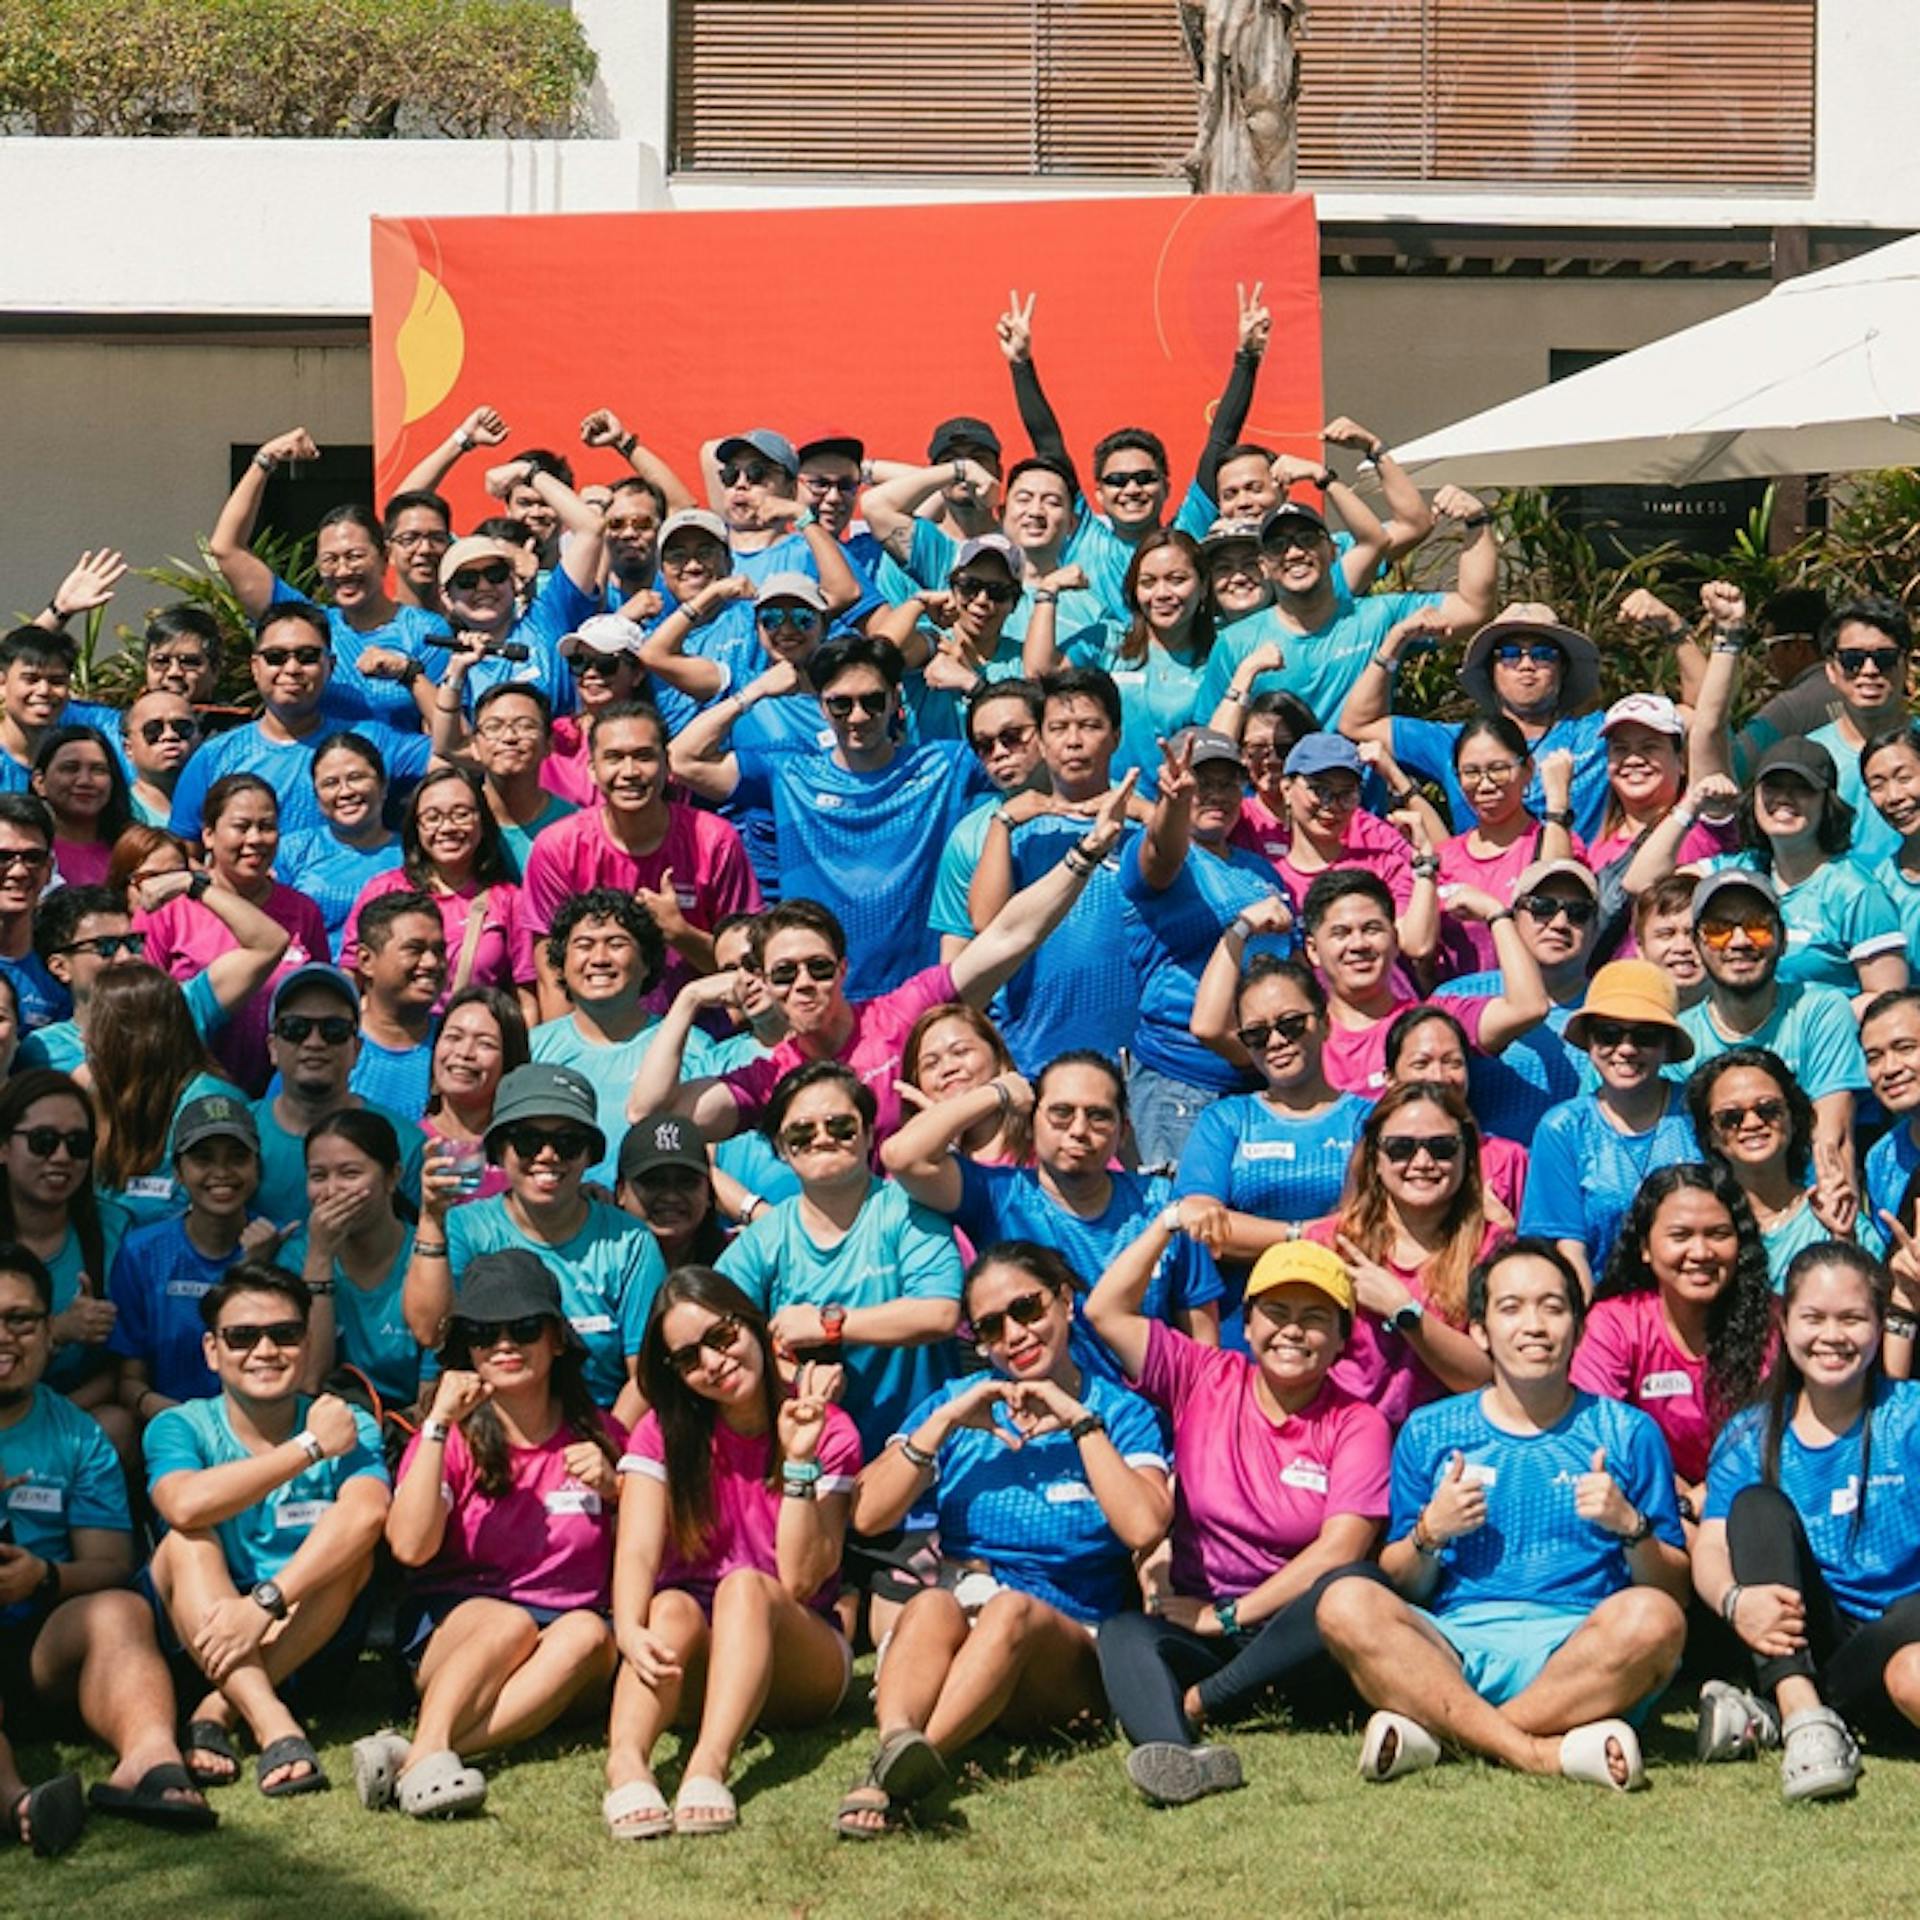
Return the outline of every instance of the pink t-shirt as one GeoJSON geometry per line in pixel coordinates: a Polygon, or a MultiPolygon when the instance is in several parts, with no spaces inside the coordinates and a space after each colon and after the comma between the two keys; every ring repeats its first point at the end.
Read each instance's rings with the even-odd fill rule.
{"type": "MultiPolygon", "coordinates": [[[[901,1104],[894,1083],[903,1077],[902,1059],[905,1040],[915,1021],[927,1008],[959,999],[950,968],[943,964],[918,972],[890,992],[872,1000],[852,1004],[853,1027],[847,1043],[834,1057],[851,1069],[873,1094],[877,1105],[876,1146],[900,1126],[901,1104]]],[[[812,1058],[794,1040],[784,1040],[768,1052],[724,1076],[724,1083],[735,1098],[743,1128],[757,1123],[774,1087],[785,1074],[812,1058]]]]}
{"type": "MultiPolygon", "coordinates": [[[[1438,881],[1443,891],[1450,885],[1468,885],[1492,895],[1503,906],[1511,907],[1520,875],[1540,858],[1541,829],[1535,828],[1492,857],[1477,856],[1470,848],[1470,833],[1461,833],[1443,842],[1438,850],[1439,868],[1438,881]]],[[[1455,917],[1442,909],[1439,948],[1435,957],[1435,978],[1444,980],[1498,968],[1498,958],[1491,929],[1484,924],[1455,917]]],[[[1577,835],[1572,837],[1573,859],[1585,862],[1587,852],[1577,835]]]]}
{"type": "MultiPolygon", "coordinates": [[[[533,933],[528,923],[523,888],[511,882],[495,882],[486,891],[488,896],[474,958],[466,983],[510,990],[518,983],[534,983],[533,933]]],[[[451,996],[473,906],[482,890],[471,884],[456,892],[432,892],[441,916],[447,949],[447,982],[435,1011],[451,996]]],[[[370,901],[388,894],[415,890],[415,884],[402,869],[395,869],[370,879],[356,900],[341,931],[341,963],[351,969],[356,948],[359,917],[370,901]]]]}
{"type": "Polygon", "coordinates": [[[1385,1055],[1387,1035],[1397,1017],[1414,1006],[1434,1004],[1459,1019],[1471,1044],[1478,1047],[1482,1019],[1492,997],[1463,995],[1432,1003],[1415,996],[1397,999],[1389,1013],[1366,1027],[1353,1028],[1332,1022],[1323,1052],[1323,1067],[1329,1081],[1337,1090],[1376,1097],[1386,1085],[1385,1055]]]}
{"type": "Polygon", "coordinates": [[[54,861],[59,878],[66,886],[101,886],[106,884],[113,849],[110,842],[75,842],[56,836],[53,843],[54,861]]]}
{"type": "MultiPolygon", "coordinates": [[[[1414,1408],[1443,1397],[1450,1391],[1428,1368],[1405,1337],[1386,1332],[1373,1316],[1361,1310],[1355,1314],[1353,1332],[1342,1354],[1328,1377],[1356,1398],[1377,1407],[1396,1433],[1414,1408]]],[[[1384,1258],[1380,1263],[1428,1312],[1435,1312],[1419,1271],[1384,1258]]],[[[1303,1236],[1333,1248],[1338,1235],[1338,1218],[1330,1216],[1306,1225],[1303,1236]]],[[[1487,1224],[1475,1256],[1483,1257],[1509,1230],[1487,1224]]]]}
{"type": "MultiPolygon", "coordinates": [[[[210,1049],[239,1085],[255,1097],[264,1092],[271,1076],[266,1030],[273,987],[288,973],[312,960],[327,961],[331,955],[326,925],[320,907],[306,895],[276,881],[262,909],[291,935],[287,951],[266,985],[242,1004],[210,1040],[210,1049]]],[[[152,913],[136,909],[132,921],[149,935],[145,958],[182,984],[198,976],[215,959],[239,947],[226,925],[202,903],[183,893],[152,913]]]]}
{"type": "MultiPolygon", "coordinates": [[[[1730,820],[1718,823],[1697,820],[1690,825],[1680,843],[1675,860],[1676,866],[1685,866],[1737,850],[1739,843],[1738,823],[1730,820]]],[[[1585,853],[1585,863],[1597,873],[1630,850],[1638,836],[1637,830],[1624,823],[1620,828],[1596,841],[1585,853]]]]}
{"type": "Polygon", "coordinates": [[[1488,1194],[1498,1199],[1517,1222],[1524,1196],[1529,1160],[1528,1151],[1516,1142],[1499,1136],[1483,1134],[1481,1141],[1481,1164],[1483,1187],[1488,1194]]]}
{"type": "Polygon", "coordinates": [[[1279,1571],[1318,1539],[1329,1516],[1350,1513],[1381,1521],[1389,1511],[1391,1437],[1384,1417],[1327,1379],[1310,1405],[1276,1424],[1258,1399],[1258,1367],[1243,1354],[1198,1343],[1163,1322],[1153,1321],[1138,1387],[1170,1414],[1175,1469],[1172,1574],[1175,1591],[1197,1598],[1239,1598],[1279,1571]]]}
{"type": "MultiPolygon", "coordinates": [[[[453,1427],[445,1444],[441,1487],[448,1511],[441,1547],[415,1578],[418,1592],[496,1598],[547,1609],[607,1611],[618,1508],[568,1473],[565,1454],[576,1438],[563,1424],[540,1447],[509,1450],[509,1490],[496,1497],[480,1492],[472,1457],[461,1428],[453,1427]]],[[[618,1451],[628,1438],[620,1424],[601,1413],[601,1426],[618,1451]]],[[[416,1435],[402,1459],[403,1477],[423,1441],[416,1435]]]]}
{"type": "Polygon", "coordinates": [[[1658,1290],[1651,1288],[1598,1300],[1589,1311],[1570,1371],[1574,1386],[1639,1407],[1653,1419],[1666,1438],[1678,1476],[1689,1481],[1703,1480],[1716,1430],[1706,1408],[1704,1361],[1688,1355],[1672,1337],[1658,1290]]]}
{"type": "MultiPolygon", "coordinates": [[[[728,914],[759,912],[764,903],[736,829],[712,812],[669,802],[667,834],[654,852],[637,857],[615,841],[607,825],[605,804],[592,805],[544,829],[535,840],[525,863],[526,914],[535,935],[545,936],[566,901],[597,886],[631,894],[639,886],[658,890],[669,871],[681,911],[692,926],[706,932],[728,914]]],[[[642,1004],[650,1011],[663,1012],[695,970],[684,957],[669,948],[663,975],[642,1004]]]]}
{"type": "MultiPolygon", "coordinates": [[[[698,1563],[681,1558],[669,1533],[655,1588],[688,1591],[708,1608],[719,1581],[729,1572],[746,1569],[777,1575],[776,1535],[783,1492],[766,1484],[772,1435],[743,1436],[718,1419],[714,1420],[711,1487],[713,1522],[698,1563]]],[[[850,1493],[862,1463],[860,1441],[852,1420],[839,1406],[829,1406],[817,1457],[821,1470],[817,1491],[850,1493]]],[[[639,1423],[619,1470],[666,1482],[663,1441],[657,1415],[650,1410],[639,1423]]],[[[818,1611],[829,1612],[839,1592],[837,1573],[807,1603],[818,1611]]]]}
{"type": "MultiPolygon", "coordinates": [[[[1388,886],[1397,913],[1405,910],[1412,892],[1411,850],[1405,838],[1389,823],[1361,810],[1349,816],[1339,856],[1332,864],[1340,869],[1360,869],[1374,874],[1388,886]]],[[[1285,882],[1297,910],[1308,887],[1323,869],[1305,869],[1293,864],[1291,823],[1276,817],[1256,796],[1244,798],[1240,822],[1231,836],[1232,844],[1250,850],[1269,862],[1285,882]]]]}
{"type": "Polygon", "coordinates": [[[598,803],[601,797],[591,775],[590,758],[586,733],[576,718],[562,716],[552,723],[550,750],[540,769],[539,782],[543,789],[579,807],[589,808],[598,803]]]}

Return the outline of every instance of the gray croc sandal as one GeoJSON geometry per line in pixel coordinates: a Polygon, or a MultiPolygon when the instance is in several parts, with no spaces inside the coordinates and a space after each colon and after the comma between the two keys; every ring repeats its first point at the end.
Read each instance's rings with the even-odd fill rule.
{"type": "Polygon", "coordinates": [[[409,1755],[411,1743],[394,1729],[388,1728],[354,1742],[351,1751],[352,1772],[360,1804],[368,1811],[382,1811],[393,1804],[399,1774],[409,1755]]]}
{"type": "Polygon", "coordinates": [[[1186,1805],[1213,1794],[1238,1789],[1244,1784],[1241,1762],[1232,1748],[1215,1745],[1185,1746],[1170,1742],[1146,1742],[1130,1750],[1125,1764],[1130,1783],[1151,1804],[1167,1807],[1186,1805]]]}
{"type": "Polygon", "coordinates": [[[426,1755],[407,1767],[396,1782],[396,1795],[401,1812],[415,1818],[447,1817],[478,1811],[485,1802],[487,1791],[485,1777],[477,1770],[466,1765],[456,1753],[445,1749],[426,1755]]]}
{"type": "Polygon", "coordinates": [[[1843,1719],[1831,1709],[1823,1706],[1802,1710],[1787,1717],[1782,1728],[1783,1759],[1782,1794],[1789,1803],[1842,1797],[1853,1792],[1863,1769],[1859,1749],[1843,1719]]]}
{"type": "Polygon", "coordinates": [[[1708,1680],[1700,1689],[1696,1744],[1697,1758],[1702,1764],[1751,1759],[1763,1748],[1778,1747],[1781,1736],[1777,1709],[1753,1693],[1721,1680],[1708,1680]]]}

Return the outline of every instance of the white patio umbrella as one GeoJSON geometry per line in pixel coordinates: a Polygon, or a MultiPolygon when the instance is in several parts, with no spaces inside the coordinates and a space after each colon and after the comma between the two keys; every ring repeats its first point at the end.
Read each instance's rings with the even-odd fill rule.
{"type": "Polygon", "coordinates": [[[1396,457],[1423,485],[1516,486],[1615,483],[1668,484],[1920,464],[1920,235],[1890,244],[1841,265],[1783,283],[1757,301],[1398,447],[1396,457]]]}

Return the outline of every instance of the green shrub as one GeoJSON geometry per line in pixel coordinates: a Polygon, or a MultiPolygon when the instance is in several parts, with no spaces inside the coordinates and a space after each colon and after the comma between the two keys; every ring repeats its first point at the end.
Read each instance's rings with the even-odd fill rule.
{"type": "Polygon", "coordinates": [[[565,136],[583,129],[595,58],[572,11],[537,0],[0,0],[0,130],[50,135],[355,138],[565,136]]]}

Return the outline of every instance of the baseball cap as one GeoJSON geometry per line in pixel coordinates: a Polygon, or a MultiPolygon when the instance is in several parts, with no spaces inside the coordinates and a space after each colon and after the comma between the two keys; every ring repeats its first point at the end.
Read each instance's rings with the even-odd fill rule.
{"type": "Polygon", "coordinates": [[[1024,558],[1005,535],[994,532],[964,540],[958,549],[952,570],[953,573],[982,557],[997,559],[1006,567],[1013,580],[1018,583],[1023,579],[1025,567],[1024,558]]]}
{"type": "Polygon", "coordinates": [[[1282,524],[1290,521],[1308,523],[1323,535],[1329,532],[1327,520],[1318,510],[1302,502],[1283,499],[1260,522],[1259,536],[1263,545],[1282,524]]]}
{"type": "Polygon", "coordinates": [[[563,636],[557,645],[561,657],[571,660],[583,653],[590,653],[605,659],[612,659],[624,654],[638,655],[644,643],[644,634],[637,624],[619,615],[604,613],[590,616],[575,630],[563,636]]]}
{"type": "Polygon", "coordinates": [[[1571,878],[1587,893],[1597,901],[1599,897],[1598,882],[1593,873],[1580,862],[1566,858],[1538,860],[1524,869],[1515,883],[1514,898],[1534,891],[1548,880],[1557,877],[1571,878]]]}
{"type": "Polygon", "coordinates": [[[705,1134],[692,1120],[672,1112],[656,1112],[635,1123],[627,1132],[621,1144],[618,1161],[618,1178],[631,1182],[661,1167],[678,1167],[705,1174],[710,1171],[705,1134]]]}
{"type": "Polygon", "coordinates": [[[1214,728],[1196,724],[1181,728],[1168,743],[1169,750],[1176,760],[1184,757],[1190,741],[1192,745],[1192,764],[1196,767],[1215,762],[1224,762],[1239,766],[1244,764],[1240,747],[1227,735],[1214,728]]]}
{"type": "Polygon", "coordinates": [[[191,1101],[182,1108],[174,1128],[172,1152],[176,1158],[198,1144],[216,1138],[237,1139],[258,1154],[260,1141],[257,1124],[247,1103],[238,1097],[225,1094],[210,1094],[191,1101]]]}
{"type": "Polygon", "coordinates": [[[361,997],[356,983],[346,971],[325,962],[310,962],[291,971],[275,985],[269,1004],[269,1024],[277,1016],[284,1001],[306,987],[322,987],[334,993],[358,1020],[361,1008],[361,997]]]}
{"type": "Polygon", "coordinates": [[[757,454],[791,475],[798,473],[799,460],[793,444],[782,435],[765,427],[755,427],[722,440],[716,448],[714,456],[717,463],[724,465],[749,453],[757,454]]]}
{"type": "Polygon", "coordinates": [[[755,605],[760,606],[781,600],[793,600],[822,613],[827,610],[826,597],[818,582],[811,576],[796,570],[787,570],[771,574],[760,584],[755,594],[755,605]]]}
{"type": "Polygon", "coordinates": [[[1754,868],[1732,867],[1718,870],[1706,876],[1696,888],[1691,905],[1692,924],[1697,927],[1705,915],[1710,903],[1730,893],[1743,892],[1758,896],[1764,903],[1771,917],[1777,920],[1782,918],[1778,894],[1768,877],[1754,868]]]}
{"type": "Polygon", "coordinates": [[[592,1083],[574,1069],[548,1062],[533,1062],[511,1069],[500,1082],[485,1140],[490,1155],[494,1154],[497,1137],[504,1129],[524,1120],[568,1121],[584,1126],[594,1135],[593,1159],[597,1161],[605,1154],[605,1137],[599,1124],[596,1095],[592,1083]]]}
{"type": "Polygon", "coordinates": [[[566,1319],[556,1278],[539,1256],[526,1248],[504,1248],[481,1253],[468,1261],[460,1277],[451,1307],[450,1320],[493,1325],[538,1315],[559,1322],[569,1343],[577,1344],[577,1337],[566,1319]]]}
{"type": "Polygon", "coordinates": [[[1685,724],[1674,702],[1662,694],[1634,693],[1617,700],[1607,709],[1599,730],[1602,736],[1623,725],[1634,724],[1677,738],[1685,736],[1685,724]]]}
{"type": "Polygon", "coordinates": [[[860,437],[837,427],[818,427],[798,440],[796,447],[797,459],[803,464],[808,455],[816,453],[839,453],[857,463],[863,462],[865,457],[864,442],[860,437]]]}
{"type": "Polygon", "coordinates": [[[1332,771],[1343,771],[1364,778],[1364,765],[1353,742],[1338,734],[1318,731],[1304,736],[1290,749],[1282,769],[1287,776],[1305,776],[1332,771]]]}
{"type": "Polygon", "coordinates": [[[955,416],[942,421],[933,431],[928,448],[929,462],[938,463],[956,458],[957,450],[964,445],[984,448],[997,458],[1002,452],[1002,443],[992,426],[983,420],[970,416],[955,416]]]}
{"type": "Polygon", "coordinates": [[[1231,545],[1260,545],[1262,531],[1261,524],[1253,521],[1217,518],[1209,527],[1201,542],[1203,553],[1231,545]]]}
{"type": "Polygon", "coordinates": [[[667,518],[660,529],[659,544],[662,549],[678,532],[690,529],[699,531],[725,544],[728,538],[726,525],[719,516],[708,509],[690,507],[678,510],[667,518]]]}
{"type": "Polygon", "coordinates": [[[1764,750],[1753,769],[1753,780],[1756,785],[1770,773],[1792,773],[1820,791],[1833,791],[1837,783],[1837,771],[1832,756],[1822,744],[1804,737],[1786,737],[1776,741],[1764,750]]]}
{"type": "Polygon", "coordinates": [[[489,536],[467,535],[456,540],[449,546],[440,563],[439,582],[443,588],[463,569],[481,560],[506,560],[511,567],[515,557],[513,549],[505,543],[489,536]]]}
{"type": "Polygon", "coordinates": [[[1248,1303],[1286,1284],[1304,1284],[1322,1293],[1340,1309],[1351,1314],[1356,1306],[1352,1279],[1346,1267],[1332,1250],[1312,1241],[1298,1240],[1273,1244],[1262,1253],[1252,1267],[1244,1288],[1244,1298],[1248,1303]]]}

